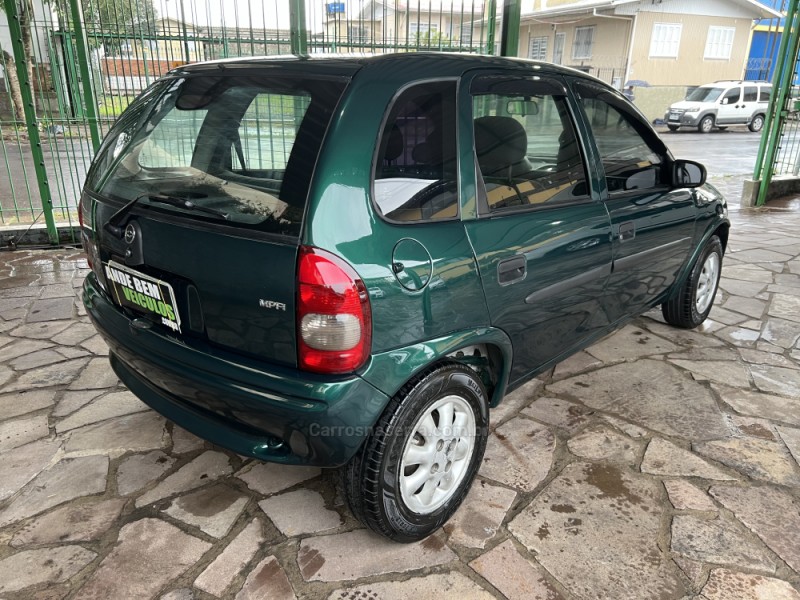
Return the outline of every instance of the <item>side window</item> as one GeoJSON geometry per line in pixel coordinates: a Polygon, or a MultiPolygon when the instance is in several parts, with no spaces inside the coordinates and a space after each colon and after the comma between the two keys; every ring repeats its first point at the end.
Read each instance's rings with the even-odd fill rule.
{"type": "Polygon", "coordinates": [[[616,94],[598,85],[577,81],[574,85],[579,97],[598,149],[605,174],[608,192],[613,195],[630,191],[654,188],[660,186],[664,178],[663,171],[665,149],[648,125],[629,108],[624,100],[616,94]]]}
{"type": "Polygon", "coordinates": [[[579,142],[567,106],[563,84],[542,80],[487,76],[475,79],[472,85],[475,146],[476,158],[485,191],[486,204],[490,213],[507,209],[533,208],[589,199],[585,168],[579,142]]]}
{"type": "Polygon", "coordinates": [[[758,98],[758,88],[755,86],[748,86],[744,88],[744,102],[756,102],[758,98]]]}
{"type": "Polygon", "coordinates": [[[771,93],[771,86],[761,86],[760,89],[759,102],[769,102],[771,93]]]}
{"type": "Polygon", "coordinates": [[[722,99],[721,103],[729,105],[737,103],[739,101],[741,94],[741,87],[737,87],[729,90],[725,93],[722,99]]]}
{"type": "Polygon", "coordinates": [[[425,83],[409,88],[398,96],[392,105],[379,141],[373,181],[374,199],[379,211],[390,220],[405,222],[433,221],[458,217],[458,173],[456,127],[456,82],[450,81],[425,83]]]}

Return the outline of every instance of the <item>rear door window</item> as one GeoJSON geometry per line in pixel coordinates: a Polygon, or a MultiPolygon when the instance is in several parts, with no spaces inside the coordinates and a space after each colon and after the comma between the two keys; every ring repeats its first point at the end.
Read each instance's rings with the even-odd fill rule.
{"type": "Polygon", "coordinates": [[[589,200],[585,167],[579,142],[566,100],[566,90],[562,82],[540,78],[523,79],[518,77],[486,76],[474,79],[471,88],[473,99],[473,122],[476,158],[485,192],[485,208],[490,212],[542,208],[546,208],[559,204],[589,200]]]}
{"type": "Polygon", "coordinates": [[[756,102],[758,98],[758,90],[757,86],[746,86],[744,89],[744,102],[756,102]]]}
{"type": "Polygon", "coordinates": [[[141,205],[191,218],[294,236],[298,235],[312,175],[318,154],[332,115],[347,83],[339,78],[304,76],[280,77],[229,75],[206,75],[174,80],[164,85],[160,94],[153,93],[138,111],[138,120],[125,119],[118,133],[112,131],[108,138],[116,140],[103,145],[98,163],[105,166],[90,175],[87,185],[90,190],[107,197],[127,201],[137,199],[141,205]]]}

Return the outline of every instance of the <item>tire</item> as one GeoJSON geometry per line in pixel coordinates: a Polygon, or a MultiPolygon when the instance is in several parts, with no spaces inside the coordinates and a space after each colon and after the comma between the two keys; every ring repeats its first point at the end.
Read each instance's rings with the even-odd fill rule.
{"type": "Polygon", "coordinates": [[[667,323],[673,326],[686,329],[691,329],[700,325],[707,317],[713,305],[713,301],[717,291],[721,272],[723,252],[720,240],[717,236],[712,236],[705,245],[686,280],[681,285],[679,290],[666,302],[662,306],[662,314],[667,323]]]}
{"type": "Polygon", "coordinates": [[[673,132],[677,131],[679,128],[679,126],[675,125],[667,125],[668,129],[673,132]]]}
{"type": "Polygon", "coordinates": [[[341,479],[345,497],[352,513],[363,524],[379,534],[398,542],[413,542],[425,538],[443,525],[459,507],[468,491],[482,460],[488,435],[488,403],[484,386],[473,370],[457,363],[444,363],[405,385],[389,403],[359,452],[341,470],[341,479]],[[440,429],[443,418],[449,425],[440,429]]]}
{"type": "Polygon", "coordinates": [[[748,125],[749,130],[752,132],[760,132],[764,125],[765,120],[764,115],[756,114],[748,125]]]}
{"type": "Polygon", "coordinates": [[[698,131],[701,133],[710,133],[714,125],[714,117],[711,115],[707,115],[701,119],[698,125],[698,131]]]}

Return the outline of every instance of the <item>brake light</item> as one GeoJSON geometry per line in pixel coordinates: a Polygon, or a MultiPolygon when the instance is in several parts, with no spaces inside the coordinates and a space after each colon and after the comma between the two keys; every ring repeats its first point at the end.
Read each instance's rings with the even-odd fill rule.
{"type": "Polygon", "coordinates": [[[371,311],[366,286],[352,267],[334,255],[313,247],[302,246],[299,253],[298,266],[298,295],[297,310],[298,336],[298,363],[301,369],[320,373],[333,374],[352,372],[364,364],[369,355],[371,347],[371,311]]]}

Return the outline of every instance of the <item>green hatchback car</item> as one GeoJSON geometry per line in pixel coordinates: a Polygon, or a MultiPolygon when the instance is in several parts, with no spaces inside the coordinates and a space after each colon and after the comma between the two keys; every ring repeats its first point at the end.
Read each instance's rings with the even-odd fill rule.
{"type": "Polygon", "coordinates": [[[730,226],[724,198],[706,182],[702,164],[675,159],[639,112],[616,90],[578,71],[525,60],[446,54],[410,53],[369,57],[290,57],[237,59],[182,66],[151,86],[128,108],[108,134],[88,174],[80,206],[82,233],[92,268],[82,291],[88,314],[109,345],[111,366],[122,381],[149,406],[195,434],[240,454],[277,463],[339,467],[345,496],[354,515],[375,532],[399,541],[418,540],[440,527],[458,509],[482,461],[492,410],[510,390],[659,304],[668,323],[687,329],[701,324],[712,309],[730,226]]]}

